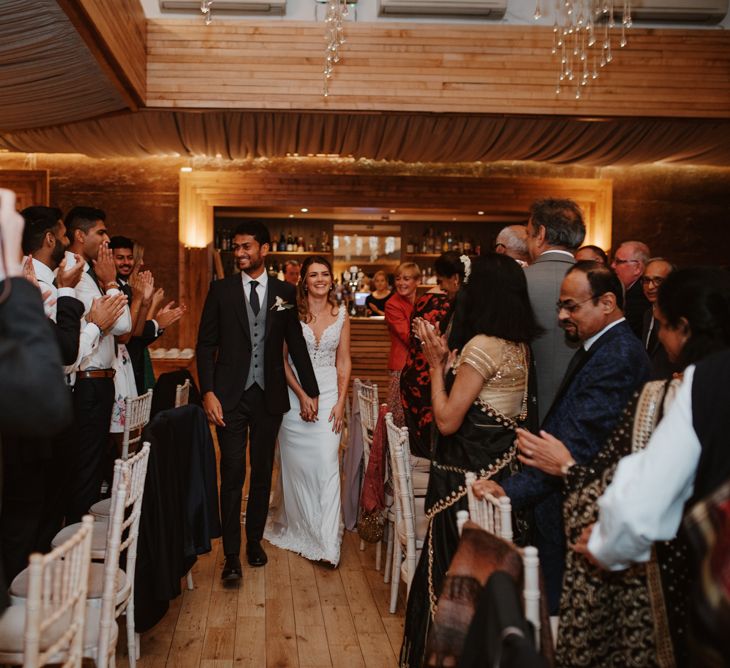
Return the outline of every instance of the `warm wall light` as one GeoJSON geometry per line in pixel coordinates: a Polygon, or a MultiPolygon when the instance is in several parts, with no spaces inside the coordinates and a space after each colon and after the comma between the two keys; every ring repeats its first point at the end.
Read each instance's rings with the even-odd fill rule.
{"type": "Polygon", "coordinates": [[[180,171],[183,172],[188,173],[193,171],[193,168],[190,166],[184,166],[180,168],[180,171]]]}
{"type": "Polygon", "coordinates": [[[307,213],[309,210],[309,209],[305,207],[306,208],[302,208],[299,210],[303,213],[307,213]]]}

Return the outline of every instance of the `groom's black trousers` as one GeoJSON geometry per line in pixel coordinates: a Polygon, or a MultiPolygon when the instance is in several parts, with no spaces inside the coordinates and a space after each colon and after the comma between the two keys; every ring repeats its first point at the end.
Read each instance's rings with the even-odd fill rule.
{"type": "Polygon", "coordinates": [[[226,426],[216,428],[220,452],[220,499],[224,555],[239,555],[241,536],[240,518],[243,487],[246,473],[246,453],[247,437],[250,444],[250,454],[251,476],[246,514],[246,535],[249,542],[262,540],[268,509],[276,438],[282,419],[282,414],[271,415],[266,409],[263,390],[256,384],[244,392],[239,404],[232,410],[222,415],[226,426]]]}

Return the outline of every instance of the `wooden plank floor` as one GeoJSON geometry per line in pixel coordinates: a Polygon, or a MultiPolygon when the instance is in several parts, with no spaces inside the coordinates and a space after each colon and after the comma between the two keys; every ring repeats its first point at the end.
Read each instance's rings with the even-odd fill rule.
{"type": "MultiPolygon", "coordinates": [[[[156,627],[142,635],[140,668],[167,666],[213,668],[245,667],[308,668],[382,668],[396,666],[403,628],[404,586],[401,582],[397,613],[392,616],[388,611],[390,585],[384,584],[382,574],[374,570],[374,545],[368,545],[360,552],[358,535],[345,531],[339,568],[331,569],[313,563],[297,555],[264,543],[269,560],[264,568],[251,568],[244,563],[243,581],[238,588],[224,587],[220,580],[223,557],[219,540],[215,540],[213,552],[198,559],[193,571],[195,586],[193,591],[184,590],[182,595],[172,602],[167,614],[156,627]]],[[[117,666],[128,666],[125,633],[121,627],[117,655],[117,666]]]]}

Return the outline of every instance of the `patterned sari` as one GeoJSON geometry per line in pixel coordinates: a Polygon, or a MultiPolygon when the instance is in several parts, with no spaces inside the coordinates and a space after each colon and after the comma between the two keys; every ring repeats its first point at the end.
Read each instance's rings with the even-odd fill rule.
{"type": "MultiPolygon", "coordinates": [[[[478,371],[485,379],[481,392],[468,411],[459,430],[450,436],[437,435],[425,506],[429,526],[409,595],[400,661],[401,666],[420,667],[423,663],[426,639],[446,573],[459,541],[456,519],[457,510],[467,509],[465,474],[469,471],[475,472],[478,478],[501,480],[510,475],[517,465],[514,429],[525,420],[528,403],[528,383],[529,351],[526,345],[480,335],[470,340],[464,348],[453,370],[456,374],[461,364],[467,364],[478,371]]],[[[448,385],[453,384],[453,375],[449,376],[448,385]]]]}

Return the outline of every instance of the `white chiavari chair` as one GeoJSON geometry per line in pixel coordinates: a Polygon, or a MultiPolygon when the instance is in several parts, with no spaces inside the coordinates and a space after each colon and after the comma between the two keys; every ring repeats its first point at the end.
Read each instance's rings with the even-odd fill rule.
{"type": "MultiPolygon", "coordinates": [[[[355,379],[353,383],[353,390],[358,399],[363,442],[363,477],[369,463],[370,451],[377,422],[379,409],[377,384],[355,379]]],[[[376,547],[376,570],[380,570],[382,554],[382,542],[377,542],[376,547]]],[[[360,544],[360,550],[365,550],[365,543],[361,539],[360,544]]]]}
{"type": "Polygon", "coordinates": [[[151,405],[153,392],[150,388],[147,393],[137,397],[127,397],[125,400],[125,417],[122,447],[122,459],[127,459],[129,455],[130,447],[135,446],[141,441],[143,428],[149,423],[151,410],[151,405]]]}
{"type": "Polygon", "coordinates": [[[21,664],[26,667],[33,668],[50,663],[76,668],[82,665],[84,647],[90,634],[85,632],[86,616],[86,599],[92,535],[93,517],[86,515],[67,540],[46,555],[32,554],[28,568],[27,582],[28,596],[21,601],[17,601],[6,610],[0,618],[0,664],[21,664]]]}
{"type": "Polygon", "coordinates": [[[175,408],[188,405],[189,401],[189,396],[191,384],[189,377],[184,383],[176,386],[175,403],[175,408]]]}
{"type": "MultiPolygon", "coordinates": [[[[511,503],[508,497],[496,497],[489,495],[482,499],[477,498],[473,492],[473,485],[476,480],[476,475],[472,472],[467,472],[466,479],[469,512],[461,511],[457,514],[457,523],[460,533],[466,520],[470,519],[483,529],[511,543],[513,538],[511,512],[511,503]],[[466,516],[460,514],[466,512],[466,516]]],[[[522,555],[524,568],[524,582],[523,595],[525,606],[525,618],[534,625],[536,646],[539,650],[541,625],[540,609],[539,566],[538,550],[533,546],[527,546],[519,549],[522,555]]]]}
{"type": "MultiPolygon", "coordinates": [[[[94,516],[95,521],[93,529],[91,556],[95,560],[119,564],[119,552],[126,551],[126,565],[123,573],[117,572],[117,584],[114,596],[116,605],[115,616],[126,613],[127,636],[130,668],[133,668],[139,655],[139,638],[134,629],[134,580],[140,520],[150,447],[150,443],[145,443],[138,453],[127,460],[117,460],[112,488],[111,506],[113,510],[118,498],[122,497],[124,506],[120,534],[120,544],[116,557],[112,554],[115,549],[114,532],[116,528],[110,516],[94,516]]],[[[100,572],[98,566],[92,565],[92,575],[89,596],[91,600],[103,598],[103,587],[98,586],[100,572]]],[[[53,544],[64,538],[64,534],[75,525],[63,529],[53,540],[53,544]]]]}
{"type": "Polygon", "coordinates": [[[399,586],[401,579],[406,583],[407,591],[409,593],[427,527],[425,519],[418,527],[411,475],[408,429],[404,427],[400,428],[393,423],[392,414],[388,413],[386,417],[386,424],[394,490],[394,545],[391,564],[391,581],[390,612],[395,613],[399,586]]]}

